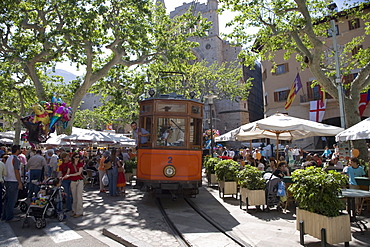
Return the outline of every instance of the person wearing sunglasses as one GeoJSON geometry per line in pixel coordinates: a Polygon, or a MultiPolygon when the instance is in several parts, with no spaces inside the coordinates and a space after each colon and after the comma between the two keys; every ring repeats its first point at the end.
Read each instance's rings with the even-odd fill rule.
{"type": "Polygon", "coordinates": [[[73,213],[72,216],[75,218],[81,217],[83,214],[83,187],[84,185],[82,172],[83,170],[83,163],[80,158],[80,154],[76,152],[72,154],[71,161],[68,166],[67,173],[63,178],[63,179],[67,179],[71,180],[71,189],[73,201],[72,205],[72,209],[73,213]]]}

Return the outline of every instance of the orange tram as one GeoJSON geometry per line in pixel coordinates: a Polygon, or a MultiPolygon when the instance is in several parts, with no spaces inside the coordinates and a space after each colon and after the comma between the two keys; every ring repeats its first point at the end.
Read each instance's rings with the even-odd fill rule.
{"type": "Polygon", "coordinates": [[[137,155],[138,159],[137,170],[137,185],[146,190],[157,193],[170,193],[174,195],[186,195],[193,196],[199,193],[199,187],[201,186],[202,162],[203,104],[192,99],[186,99],[182,96],[174,94],[170,94],[149,98],[140,102],[139,128],[142,128],[151,134],[144,140],[139,137],[137,155]]]}

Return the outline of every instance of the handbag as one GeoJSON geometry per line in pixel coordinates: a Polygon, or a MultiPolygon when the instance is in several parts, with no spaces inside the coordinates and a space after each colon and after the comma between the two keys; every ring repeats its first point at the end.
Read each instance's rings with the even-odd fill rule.
{"type": "Polygon", "coordinates": [[[285,186],[284,182],[280,181],[282,182],[279,182],[278,186],[277,195],[278,196],[282,197],[286,195],[285,186]]]}

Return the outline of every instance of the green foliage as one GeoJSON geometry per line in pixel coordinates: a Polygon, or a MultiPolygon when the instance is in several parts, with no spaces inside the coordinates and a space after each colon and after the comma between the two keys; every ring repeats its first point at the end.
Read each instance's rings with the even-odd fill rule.
{"type": "Polygon", "coordinates": [[[80,110],[76,112],[75,117],[74,126],[77,127],[87,129],[91,129],[100,130],[105,128],[106,124],[111,122],[109,118],[108,118],[103,114],[101,112],[99,108],[95,108],[94,110],[87,110],[89,109],[84,110],[80,110]]]}
{"type": "Polygon", "coordinates": [[[265,189],[266,181],[263,177],[263,175],[262,171],[258,170],[258,168],[248,165],[246,165],[243,169],[239,171],[238,176],[238,184],[242,186],[244,188],[246,188],[250,190],[261,190],[265,189]]]}
{"type": "Polygon", "coordinates": [[[365,172],[365,174],[368,174],[369,166],[369,162],[365,162],[363,159],[359,159],[359,166],[362,166],[365,172]]]}
{"type": "MultiPolygon", "coordinates": [[[[168,16],[164,8],[156,5],[154,1],[140,0],[128,0],[124,1],[112,0],[88,0],[82,1],[68,0],[64,1],[56,0],[18,0],[15,4],[8,2],[2,5],[0,18],[1,34],[0,45],[3,49],[1,53],[2,62],[6,62],[12,66],[4,66],[5,71],[15,67],[24,73],[33,84],[38,100],[49,100],[54,93],[63,94],[49,85],[45,84],[43,79],[50,70],[54,70],[56,63],[67,61],[85,70],[84,76],[72,82],[65,95],[75,114],[83,97],[94,84],[99,81],[102,95],[109,90],[106,111],[115,119],[126,119],[136,108],[137,100],[145,91],[144,80],[138,77],[133,80],[127,80],[125,76],[126,68],[148,64],[157,59],[170,61],[179,57],[183,58],[187,54],[191,54],[191,49],[199,44],[188,38],[204,36],[211,25],[200,15],[194,15],[192,10],[173,19],[168,16]],[[118,82],[123,86],[117,88],[114,84],[118,82]],[[119,112],[127,112],[127,116],[122,116],[119,112]],[[121,95],[127,96],[127,100],[122,100],[121,95]],[[124,105],[121,109],[116,105],[124,105]]],[[[68,128],[73,124],[74,114],[68,128]]],[[[55,77],[53,81],[61,80],[55,77]]]]}
{"type": "Polygon", "coordinates": [[[135,157],[133,157],[127,161],[125,161],[124,170],[125,168],[125,173],[133,173],[133,169],[137,169],[137,158],[135,157]]]}
{"type": "Polygon", "coordinates": [[[220,161],[220,159],[218,158],[214,158],[211,157],[207,158],[204,162],[204,166],[209,174],[215,174],[215,167],[220,161]]]}
{"type": "Polygon", "coordinates": [[[226,160],[223,160],[218,162],[215,166],[215,172],[216,176],[219,181],[237,181],[237,176],[239,169],[239,165],[237,162],[230,159],[226,160]]]}
{"type": "Polygon", "coordinates": [[[347,183],[347,177],[335,171],[331,170],[327,172],[323,171],[321,168],[309,167],[306,169],[299,169],[293,172],[291,176],[294,183],[287,189],[293,193],[293,197],[299,202],[299,208],[315,213],[321,214],[330,217],[338,216],[343,205],[338,196],[340,195],[342,189],[347,183]]]}
{"type": "Polygon", "coordinates": [[[242,68],[237,62],[233,63],[225,63],[219,64],[216,62],[209,64],[205,61],[191,61],[191,56],[184,59],[176,59],[166,62],[159,60],[149,66],[148,71],[150,78],[153,78],[150,84],[145,87],[149,88],[151,87],[161,94],[167,94],[173,92],[177,92],[180,94],[188,95],[192,91],[196,94],[196,98],[200,98],[204,95],[212,94],[224,99],[230,99],[232,100],[238,97],[243,100],[247,99],[248,94],[252,84],[252,78],[242,83],[242,68]],[[178,74],[175,76],[161,75],[162,71],[174,71],[182,73],[183,77],[178,74]]]}

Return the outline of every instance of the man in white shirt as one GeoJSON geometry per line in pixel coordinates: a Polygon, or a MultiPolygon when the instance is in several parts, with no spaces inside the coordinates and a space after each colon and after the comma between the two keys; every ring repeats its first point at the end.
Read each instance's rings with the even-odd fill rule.
{"type": "Polygon", "coordinates": [[[17,156],[21,153],[20,145],[12,145],[12,153],[6,161],[5,165],[7,174],[4,178],[5,182],[6,192],[4,203],[3,212],[1,218],[7,222],[12,222],[21,220],[18,218],[14,218],[14,207],[18,198],[18,193],[19,189],[23,189],[23,185],[21,180],[20,171],[20,161],[17,156]]]}

